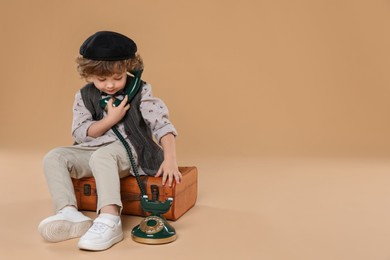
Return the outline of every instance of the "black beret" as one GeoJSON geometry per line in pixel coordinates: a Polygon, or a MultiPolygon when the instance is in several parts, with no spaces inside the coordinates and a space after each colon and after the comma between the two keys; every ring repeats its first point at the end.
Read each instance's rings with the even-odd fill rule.
{"type": "Polygon", "coordinates": [[[108,31],[99,31],[87,38],[80,48],[80,55],[87,59],[95,60],[112,61],[129,59],[134,57],[137,51],[137,47],[134,41],[126,36],[119,33],[108,31]]]}

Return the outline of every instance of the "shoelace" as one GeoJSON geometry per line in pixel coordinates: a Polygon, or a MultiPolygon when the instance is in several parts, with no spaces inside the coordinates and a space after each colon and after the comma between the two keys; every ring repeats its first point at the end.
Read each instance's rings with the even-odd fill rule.
{"type": "Polygon", "coordinates": [[[107,230],[108,226],[102,223],[98,222],[94,222],[91,228],[90,227],[90,231],[94,232],[95,233],[103,233],[107,230]]]}

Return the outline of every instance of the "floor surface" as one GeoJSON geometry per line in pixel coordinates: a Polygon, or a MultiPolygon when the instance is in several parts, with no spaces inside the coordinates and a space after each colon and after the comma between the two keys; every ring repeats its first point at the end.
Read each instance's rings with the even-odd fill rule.
{"type": "MultiPolygon", "coordinates": [[[[0,171],[2,178],[0,186],[1,226],[0,245],[1,259],[84,259],[225,259],[310,260],[373,260],[390,259],[390,159],[380,159],[270,158],[198,158],[194,160],[199,172],[199,184],[197,205],[179,219],[173,223],[179,238],[173,243],[162,245],[142,245],[131,240],[130,231],[142,218],[131,216],[122,216],[125,233],[125,239],[108,250],[101,252],[92,252],[82,251],[77,248],[77,238],[59,243],[46,243],[40,237],[37,231],[37,225],[44,218],[52,214],[51,202],[42,171],[42,152],[0,151],[0,171]]],[[[94,212],[85,213],[94,218],[94,212]]]]}

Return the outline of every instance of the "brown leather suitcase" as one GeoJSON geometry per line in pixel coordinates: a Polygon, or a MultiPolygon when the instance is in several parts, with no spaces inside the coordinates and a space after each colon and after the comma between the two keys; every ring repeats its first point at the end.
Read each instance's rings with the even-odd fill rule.
{"type": "MultiPolygon", "coordinates": [[[[169,211],[163,215],[166,219],[175,221],[191,208],[194,206],[197,199],[197,183],[198,173],[196,167],[179,167],[179,170],[182,174],[182,180],[180,184],[173,182],[172,187],[168,187],[168,185],[162,186],[162,178],[158,177],[140,176],[142,184],[149,199],[157,199],[162,202],[169,198],[173,198],[173,202],[169,211]]],[[[142,216],[146,216],[150,214],[142,210],[140,203],[140,190],[137,183],[136,178],[132,176],[128,176],[120,180],[121,190],[121,197],[123,205],[122,215],[123,214],[142,216]]],[[[72,179],[75,191],[78,206],[78,210],[96,211],[97,199],[97,193],[94,177],[85,177],[87,178],[76,179],[72,179]]]]}

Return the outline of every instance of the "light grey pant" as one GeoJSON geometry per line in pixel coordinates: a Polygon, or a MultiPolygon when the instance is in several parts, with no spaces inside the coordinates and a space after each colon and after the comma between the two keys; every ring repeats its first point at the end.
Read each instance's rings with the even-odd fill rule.
{"type": "MultiPolygon", "coordinates": [[[[98,214],[102,207],[112,204],[118,205],[122,210],[122,205],[120,193],[120,178],[130,175],[131,165],[125,149],[120,141],[116,141],[107,145],[96,147],[87,147],[78,145],[56,148],[47,153],[44,158],[44,171],[56,212],[69,204],[77,207],[77,203],[71,177],[76,179],[93,176],[95,178],[98,196],[97,210],[98,214]]],[[[132,151],[136,161],[137,161],[136,154],[132,151]]]]}

